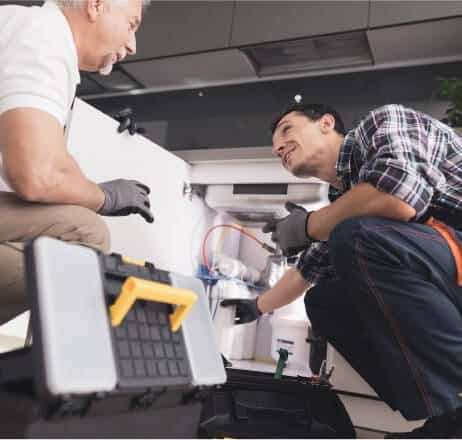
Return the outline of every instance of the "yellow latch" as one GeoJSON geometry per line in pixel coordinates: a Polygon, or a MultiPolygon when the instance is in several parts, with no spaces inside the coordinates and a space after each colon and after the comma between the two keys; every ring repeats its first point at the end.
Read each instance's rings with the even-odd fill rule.
{"type": "Polygon", "coordinates": [[[128,257],[122,256],[121,258],[123,263],[134,265],[138,266],[143,267],[145,266],[145,262],[143,261],[132,259],[128,257]]]}
{"type": "Polygon", "coordinates": [[[173,332],[177,331],[191,308],[197,300],[197,296],[192,290],[180,289],[164,284],[134,277],[128,277],[122,287],[121,292],[114,304],[109,307],[111,322],[112,326],[119,326],[132,307],[136,300],[144,300],[172,304],[177,306],[175,310],[170,316],[170,325],[173,332]]]}

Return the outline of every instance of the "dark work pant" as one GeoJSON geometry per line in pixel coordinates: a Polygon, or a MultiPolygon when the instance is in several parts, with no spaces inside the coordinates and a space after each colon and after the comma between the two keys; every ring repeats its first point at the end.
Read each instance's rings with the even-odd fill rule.
{"type": "MultiPolygon", "coordinates": [[[[462,288],[457,286],[454,260],[446,243],[438,233],[428,226],[372,217],[352,218],[338,225],[332,233],[329,242],[329,255],[337,275],[336,280],[322,281],[307,292],[305,300],[307,312],[314,329],[328,340],[391,407],[399,410],[409,421],[442,414],[462,405],[462,288]]],[[[462,241],[462,232],[453,231],[456,237],[462,241]]]]}

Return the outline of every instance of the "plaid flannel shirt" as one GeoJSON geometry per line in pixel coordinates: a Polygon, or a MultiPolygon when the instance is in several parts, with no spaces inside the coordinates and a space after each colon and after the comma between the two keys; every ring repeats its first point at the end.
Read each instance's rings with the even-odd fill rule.
{"type": "MultiPolygon", "coordinates": [[[[337,174],[343,184],[343,190],[338,190],[331,186],[329,190],[329,199],[331,203],[355,185],[364,182],[369,183],[381,191],[394,195],[410,205],[416,210],[415,221],[422,222],[430,215],[444,219],[458,217],[462,219],[462,140],[450,127],[427,115],[399,105],[387,105],[370,112],[355,129],[348,132],[341,147],[336,166],[337,174]]],[[[314,285],[323,279],[336,277],[329,259],[327,242],[315,242],[302,253],[298,261],[297,268],[304,278],[314,285]]]]}

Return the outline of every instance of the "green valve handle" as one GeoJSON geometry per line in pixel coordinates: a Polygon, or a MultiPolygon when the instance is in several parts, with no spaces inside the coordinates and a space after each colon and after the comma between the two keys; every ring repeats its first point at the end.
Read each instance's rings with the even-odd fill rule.
{"type": "Polygon", "coordinates": [[[281,379],[284,368],[286,367],[289,353],[287,349],[281,348],[276,352],[279,354],[279,358],[277,364],[276,371],[274,377],[276,379],[281,379]]]}

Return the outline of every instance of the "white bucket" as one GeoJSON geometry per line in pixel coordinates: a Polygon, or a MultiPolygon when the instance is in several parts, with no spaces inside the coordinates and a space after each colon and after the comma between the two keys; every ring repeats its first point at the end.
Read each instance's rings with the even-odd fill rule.
{"type": "Polygon", "coordinates": [[[271,318],[272,332],[272,342],[271,347],[272,357],[276,362],[279,358],[278,350],[282,348],[287,350],[289,354],[287,364],[288,367],[304,370],[309,369],[309,345],[306,340],[308,336],[309,321],[306,319],[301,319],[297,316],[286,316],[280,317],[276,315],[271,318]]]}
{"type": "Polygon", "coordinates": [[[282,318],[288,317],[290,319],[294,319],[303,321],[307,320],[307,316],[305,308],[304,299],[304,295],[302,295],[290,303],[277,309],[273,313],[273,317],[282,318]]]}

